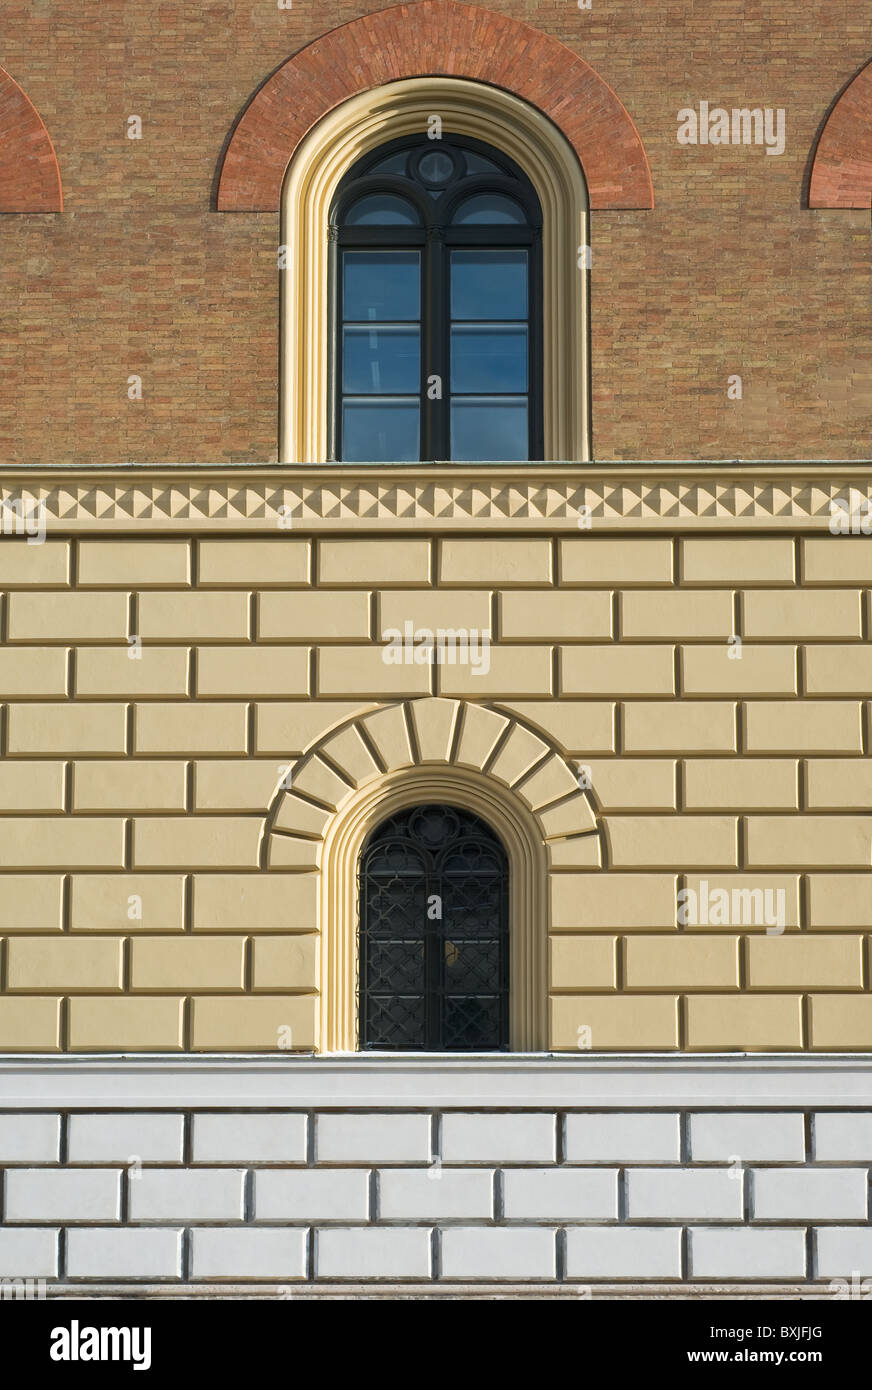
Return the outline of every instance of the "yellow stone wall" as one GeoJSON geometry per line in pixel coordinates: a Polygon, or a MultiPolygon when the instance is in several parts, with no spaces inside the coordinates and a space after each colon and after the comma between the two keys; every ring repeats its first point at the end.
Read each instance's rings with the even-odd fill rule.
{"type": "Polygon", "coordinates": [[[0,762],[0,1047],[9,1050],[274,1050],[285,1027],[296,1049],[318,1041],[320,839],[351,789],[390,768],[390,726],[355,723],[378,708],[407,712],[430,696],[410,761],[426,765],[428,729],[445,744],[443,761],[457,761],[461,737],[477,751],[458,762],[502,781],[543,827],[549,853],[547,974],[551,994],[547,1046],[573,1050],[587,1028],[593,1049],[852,1050],[872,1044],[868,932],[872,923],[869,588],[872,584],[872,540],[804,530],[679,534],[483,528],[330,533],[329,521],[291,531],[203,533],[195,522],[107,537],[96,519],[91,527],[52,525],[44,545],[0,536],[2,747],[0,762]],[[494,643],[486,675],[462,665],[386,664],[381,633],[411,620],[417,628],[489,628],[494,643]],[[784,889],[786,927],[680,923],[677,894],[707,886],[784,889]],[[578,765],[595,821],[560,824],[561,808],[576,805],[578,765]],[[301,785],[293,781],[302,754],[342,728],[344,741],[308,763],[301,785]],[[289,769],[298,820],[282,825],[275,798],[289,769]],[[475,725],[478,706],[496,720],[475,725]]]}

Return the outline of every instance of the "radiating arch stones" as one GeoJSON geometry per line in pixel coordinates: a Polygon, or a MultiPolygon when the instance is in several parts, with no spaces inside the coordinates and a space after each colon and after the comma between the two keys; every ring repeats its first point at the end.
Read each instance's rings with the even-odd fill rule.
{"type": "Polygon", "coordinates": [[[0,213],[61,213],[63,204],[60,171],[49,133],[37,110],[24,91],[6,70],[0,67],[0,213]]]}

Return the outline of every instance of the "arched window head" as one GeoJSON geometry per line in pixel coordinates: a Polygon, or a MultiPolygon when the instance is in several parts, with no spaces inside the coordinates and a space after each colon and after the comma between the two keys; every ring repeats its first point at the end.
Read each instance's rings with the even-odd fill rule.
{"type": "Polygon", "coordinates": [[[505,1049],[509,1044],[508,862],[503,844],[485,822],[469,811],[442,804],[410,808],[388,818],[370,835],[360,858],[360,1038],[363,1049],[474,1051],[505,1049]]]}
{"type": "Polygon", "coordinates": [[[542,458],[541,209],[531,182],[515,163],[497,150],[465,137],[446,136],[437,142],[423,136],[390,142],[360,159],[340,182],[330,215],[335,255],[332,279],[334,312],[332,458],[349,462],[411,462],[436,459],[514,461],[542,458]]]}

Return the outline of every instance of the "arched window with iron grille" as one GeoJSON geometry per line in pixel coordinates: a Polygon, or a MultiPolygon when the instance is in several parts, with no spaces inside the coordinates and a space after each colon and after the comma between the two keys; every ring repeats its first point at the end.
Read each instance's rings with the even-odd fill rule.
{"type": "Polygon", "coordinates": [[[509,1006],[508,859],[501,841],[482,819],[463,809],[439,804],[409,808],[386,819],[370,836],[361,854],[359,874],[360,1046],[368,1050],[475,1051],[507,1049],[509,1006]]]}

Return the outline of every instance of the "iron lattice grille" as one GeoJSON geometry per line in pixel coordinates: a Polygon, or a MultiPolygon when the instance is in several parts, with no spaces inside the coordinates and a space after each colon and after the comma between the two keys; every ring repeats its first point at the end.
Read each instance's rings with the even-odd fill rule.
{"type": "Polygon", "coordinates": [[[365,1049],[440,1050],[491,1050],[508,1048],[508,863],[504,848],[490,827],[473,814],[458,808],[431,805],[409,809],[388,819],[372,834],[360,858],[360,912],[361,1046],[365,1049]]]}

